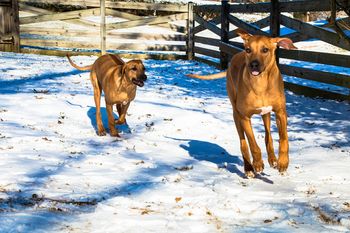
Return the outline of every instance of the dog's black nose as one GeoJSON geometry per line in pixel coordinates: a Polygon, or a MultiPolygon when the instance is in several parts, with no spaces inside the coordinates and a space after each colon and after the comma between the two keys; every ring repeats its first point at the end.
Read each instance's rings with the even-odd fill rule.
{"type": "Polygon", "coordinates": [[[251,62],[250,65],[251,70],[258,70],[260,65],[259,61],[255,60],[251,62]]]}
{"type": "Polygon", "coordinates": [[[145,81],[147,80],[147,76],[145,75],[143,75],[142,80],[145,81]]]}

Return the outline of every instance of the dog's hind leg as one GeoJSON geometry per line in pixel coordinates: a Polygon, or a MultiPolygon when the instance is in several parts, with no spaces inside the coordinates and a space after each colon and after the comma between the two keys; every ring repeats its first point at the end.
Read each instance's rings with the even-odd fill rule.
{"type": "Polygon", "coordinates": [[[262,115],[263,123],[264,121],[265,133],[265,140],[266,148],[268,156],[268,161],[271,167],[276,168],[277,166],[277,160],[274,151],[273,142],[271,134],[271,115],[272,114],[268,113],[264,115],[262,115]]]}
{"type": "Polygon", "coordinates": [[[90,79],[93,87],[94,93],[94,98],[96,109],[96,118],[97,130],[97,134],[100,136],[105,136],[106,134],[106,132],[103,125],[101,117],[100,101],[101,97],[102,89],[99,84],[97,78],[96,74],[94,70],[92,70],[90,74],[90,79]]]}
{"type": "Polygon", "coordinates": [[[244,131],[241,124],[240,118],[237,112],[235,112],[233,116],[234,116],[235,125],[239,136],[240,142],[240,148],[242,155],[244,163],[244,165],[245,175],[249,178],[254,178],[254,170],[251,163],[250,154],[247,143],[245,138],[244,131]]]}

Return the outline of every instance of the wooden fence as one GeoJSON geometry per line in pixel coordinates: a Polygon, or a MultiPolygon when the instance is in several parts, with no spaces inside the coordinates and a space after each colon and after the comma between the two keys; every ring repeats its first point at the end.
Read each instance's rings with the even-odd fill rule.
{"type": "MultiPolygon", "coordinates": [[[[306,41],[313,38],[333,45],[341,49],[350,50],[350,40],[345,33],[340,33],[336,18],[334,13],[340,5],[350,8],[349,0],[305,0],[283,1],[273,0],[267,3],[249,4],[229,4],[227,0],[222,0],[221,5],[203,5],[195,6],[191,3],[182,5],[107,1],[101,0],[0,0],[0,7],[11,7],[16,9],[13,4],[18,1],[21,14],[19,21],[21,38],[20,43],[22,52],[58,55],[64,55],[68,52],[83,54],[99,54],[108,51],[118,53],[125,57],[132,57],[166,59],[175,59],[182,58],[199,60],[225,69],[231,56],[243,50],[243,44],[235,41],[237,27],[242,28],[253,34],[279,36],[281,25],[293,31],[283,36],[291,38],[295,42],[306,41]],[[284,12],[305,12],[332,11],[331,23],[320,26],[311,25],[287,16],[284,12]],[[255,13],[266,14],[261,19],[254,22],[246,22],[235,13],[246,14],[255,13]],[[64,6],[65,12],[58,12],[50,9],[55,9],[52,4],[64,6]],[[202,15],[208,16],[208,14],[218,15],[210,20],[206,20],[202,15]],[[269,32],[262,30],[269,27],[269,32]],[[212,35],[207,36],[208,29],[212,35]],[[114,22],[115,17],[120,20],[114,22]],[[140,27],[148,29],[142,31],[140,27]],[[234,30],[228,30],[233,26],[234,30]],[[159,32],[159,28],[165,31],[159,32]]],[[[297,61],[341,67],[350,68],[350,56],[301,50],[288,50],[278,49],[278,56],[281,60],[280,69],[284,75],[296,77],[300,80],[305,80],[340,87],[340,92],[312,87],[293,82],[286,81],[284,86],[297,93],[310,96],[318,96],[334,99],[349,100],[350,75],[343,74],[295,65],[297,61]],[[291,64],[286,64],[282,59],[288,59],[291,64]]],[[[13,44],[16,37],[6,35],[0,29],[0,46],[9,42],[8,37],[13,44]]],[[[348,17],[341,20],[349,25],[350,19],[348,17]]],[[[3,9],[0,16],[7,16],[3,9]]]]}
{"type": "Polygon", "coordinates": [[[107,50],[113,52],[121,54],[125,57],[162,58],[191,58],[190,49],[187,40],[191,31],[188,25],[192,25],[191,21],[193,10],[193,4],[180,5],[176,4],[160,4],[125,2],[118,2],[101,0],[19,0],[19,7],[22,14],[28,15],[20,18],[21,46],[21,52],[61,55],[72,49],[80,54],[103,53],[107,50]],[[53,4],[67,6],[76,10],[61,12],[56,12],[38,7],[38,3],[43,4],[53,4]],[[183,26],[173,23],[180,21],[189,21],[190,23],[183,26]],[[107,17],[112,16],[120,19],[116,22],[107,17]],[[135,14],[141,11],[146,17],[135,14]],[[160,27],[164,32],[158,33],[160,27]],[[154,29],[155,25],[159,29],[154,29]]]}
{"type": "MultiPolygon", "coordinates": [[[[227,0],[223,0],[220,5],[209,5],[199,6],[195,8],[194,19],[198,26],[194,27],[194,47],[195,58],[199,60],[225,69],[230,57],[238,52],[242,51],[243,44],[231,40],[237,37],[236,30],[238,27],[244,29],[250,33],[276,37],[280,35],[280,31],[281,25],[294,31],[282,36],[291,38],[294,42],[298,42],[308,40],[312,38],[323,41],[345,50],[350,50],[350,39],[342,35],[331,29],[333,25],[327,24],[322,27],[309,24],[287,16],[281,12],[290,12],[331,11],[334,6],[332,3],[336,0],[326,1],[317,0],[280,2],[277,0],[273,0],[269,3],[247,4],[229,4],[227,0]],[[270,13],[267,17],[261,19],[253,23],[249,23],[233,15],[233,13],[258,13],[270,13]],[[209,21],[199,16],[203,12],[212,12],[218,16],[209,21]],[[209,30],[214,36],[201,36],[200,33],[205,30],[209,30]],[[235,25],[235,30],[229,30],[230,25],[235,25]],[[269,26],[269,32],[261,30],[269,26]]],[[[350,100],[350,76],[347,74],[332,73],[331,71],[324,71],[293,65],[292,61],[290,64],[279,64],[282,74],[320,83],[330,84],[335,86],[340,87],[341,93],[323,89],[301,85],[290,82],[285,82],[286,87],[294,92],[305,95],[315,97],[322,97],[343,100],[350,100]]],[[[350,68],[350,56],[301,50],[290,50],[278,49],[278,58],[289,59],[293,61],[299,61],[350,68]]],[[[344,0],[341,2],[349,7],[349,2],[344,0]]],[[[342,21],[349,23],[349,17],[342,21]]]]}

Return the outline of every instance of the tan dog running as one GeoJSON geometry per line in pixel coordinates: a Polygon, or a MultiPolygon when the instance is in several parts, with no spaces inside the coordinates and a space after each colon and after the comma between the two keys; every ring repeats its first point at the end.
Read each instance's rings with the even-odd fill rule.
{"type": "Polygon", "coordinates": [[[136,87],[138,86],[142,87],[147,78],[145,74],[145,68],[141,60],[132,60],[125,63],[125,62],[116,55],[108,54],[100,57],[91,65],[83,67],[80,67],[73,63],[69,56],[67,55],[68,60],[72,66],[79,70],[90,70],[90,78],[94,92],[94,99],[96,107],[96,120],[98,132],[97,132],[99,136],[105,136],[106,132],[102,122],[100,108],[101,91],[104,91],[107,112],[108,120],[108,124],[110,131],[110,135],[119,137],[119,134],[114,124],[124,124],[126,121],[125,117],[130,103],[136,97],[136,87]],[[113,116],[113,105],[116,104],[119,118],[116,122],[113,116]]]}
{"type": "Polygon", "coordinates": [[[251,123],[251,118],[253,114],[258,114],[262,115],[265,129],[265,140],[268,156],[268,161],[271,167],[277,168],[280,172],[286,171],[289,163],[289,149],[287,131],[287,118],[283,79],[276,63],[275,51],[278,45],[288,50],[296,48],[291,40],[287,38],[272,38],[265,36],[251,35],[244,31],[239,29],[237,33],[243,39],[245,50],[233,56],[227,71],[212,75],[205,76],[195,75],[187,75],[191,77],[208,80],[227,77],[227,92],[233,108],[233,114],[236,127],[240,140],[240,147],[244,163],[244,169],[247,177],[255,177],[254,172],[259,173],[263,171],[264,167],[262,159],[261,151],[255,139],[251,123]],[[270,129],[270,111],[275,112],[279,135],[279,156],[277,161],[274,151],[270,129]],[[251,154],[253,158],[253,164],[251,161],[247,143],[245,137],[247,137],[251,154]]]}

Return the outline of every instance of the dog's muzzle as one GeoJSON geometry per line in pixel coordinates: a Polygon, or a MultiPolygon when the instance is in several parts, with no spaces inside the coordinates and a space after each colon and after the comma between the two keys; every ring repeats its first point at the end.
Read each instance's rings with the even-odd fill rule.
{"type": "Polygon", "coordinates": [[[145,75],[143,75],[137,78],[133,79],[132,78],[132,82],[136,85],[140,87],[143,87],[144,86],[144,82],[147,80],[147,76],[145,75]]]}
{"type": "Polygon", "coordinates": [[[257,76],[261,73],[260,69],[260,65],[259,61],[255,60],[253,61],[249,64],[250,72],[253,76],[257,76]]]}

